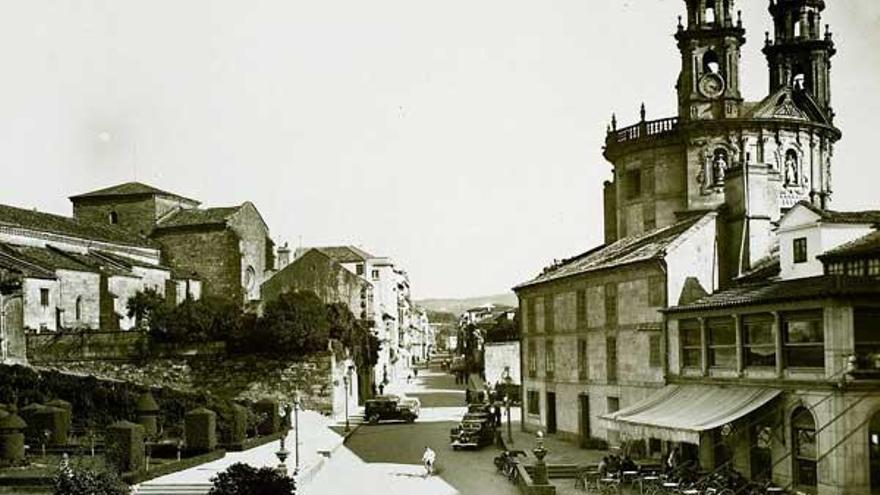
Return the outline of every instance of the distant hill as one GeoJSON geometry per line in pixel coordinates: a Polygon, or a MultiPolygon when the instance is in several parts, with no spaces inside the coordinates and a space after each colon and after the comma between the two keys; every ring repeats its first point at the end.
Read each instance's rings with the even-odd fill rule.
{"type": "Polygon", "coordinates": [[[456,299],[426,299],[414,301],[416,305],[432,311],[452,313],[456,315],[460,315],[468,309],[489,303],[499,306],[516,307],[519,305],[515,293],[508,293],[495,295],[456,299]]]}

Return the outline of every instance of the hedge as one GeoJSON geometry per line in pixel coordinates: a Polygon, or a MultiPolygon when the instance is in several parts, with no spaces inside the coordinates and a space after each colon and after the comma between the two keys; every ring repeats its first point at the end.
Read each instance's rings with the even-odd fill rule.
{"type": "MultiPolygon", "coordinates": [[[[143,387],[132,383],[64,373],[52,370],[41,370],[19,365],[0,365],[0,403],[17,404],[19,408],[32,404],[44,404],[50,400],[61,399],[71,403],[73,427],[81,431],[89,427],[101,432],[111,423],[121,420],[136,421],[136,405],[139,397],[144,391],[143,387]]],[[[159,419],[167,434],[183,428],[185,412],[201,407],[207,407],[217,413],[217,431],[220,442],[225,442],[233,439],[233,401],[224,399],[205,393],[190,393],[164,387],[151,390],[160,408],[159,419]]]]}

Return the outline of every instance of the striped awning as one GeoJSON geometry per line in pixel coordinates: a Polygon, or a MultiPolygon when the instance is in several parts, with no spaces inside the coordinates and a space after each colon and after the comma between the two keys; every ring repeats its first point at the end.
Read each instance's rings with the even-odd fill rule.
{"type": "Polygon", "coordinates": [[[641,402],[618,411],[601,416],[608,424],[610,430],[619,430],[623,438],[655,438],[663,440],[699,444],[701,433],[717,428],[743,417],[763,406],[781,394],[781,390],[760,387],[689,385],[668,385],[641,402]]]}

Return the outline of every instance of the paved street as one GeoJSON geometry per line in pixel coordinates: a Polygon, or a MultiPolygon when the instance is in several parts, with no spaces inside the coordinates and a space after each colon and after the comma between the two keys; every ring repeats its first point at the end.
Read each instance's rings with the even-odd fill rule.
{"type": "Polygon", "coordinates": [[[490,446],[478,451],[453,451],[449,445],[448,432],[458,422],[464,411],[464,385],[456,385],[453,377],[436,369],[422,371],[404,391],[408,396],[417,397],[422,401],[422,415],[414,424],[393,423],[361,426],[342,449],[336,452],[320,474],[302,490],[307,495],[381,494],[386,495],[409,494],[443,495],[450,494],[478,494],[497,495],[518,493],[515,487],[496,472],[492,459],[500,450],[490,446]],[[437,453],[438,474],[426,478],[421,463],[422,451],[427,444],[437,453]]]}

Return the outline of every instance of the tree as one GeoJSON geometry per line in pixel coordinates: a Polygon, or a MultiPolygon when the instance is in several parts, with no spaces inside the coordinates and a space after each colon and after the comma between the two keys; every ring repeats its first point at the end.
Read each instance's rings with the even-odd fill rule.
{"type": "Polygon", "coordinates": [[[282,354],[307,354],[326,350],[330,332],[330,321],[324,303],[312,292],[284,292],[276,299],[266,304],[263,316],[259,321],[257,334],[264,346],[263,352],[282,354]]]}
{"type": "Polygon", "coordinates": [[[130,488],[113,473],[106,471],[97,471],[63,464],[53,478],[53,495],[130,495],[130,488]]]}
{"type": "Polygon", "coordinates": [[[181,343],[186,342],[205,342],[215,340],[226,340],[240,334],[242,327],[246,325],[247,319],[239,306],[223,299],[209,297],[196,300],[188,298],[179,305],[174,306],[169,303],[163,304],[152,311],[150,321],[150,334],[156,341],[181,343]]]}
{"type": "Polygon", "coordinates": [[[151,317],[156,311],[163,309],[166,304],[165,298],[154,288],[146,288],[145,290],[136,292],[127,302],[127,317],[135,319],[137,328],[149,328],[151,317]]]}
{"type": "Polygon", "coordinates": [[[285,474],[280,473],[269,467],[258,468],[242,463],[235,463],[222,472],[211,478],[212,486],[207,495],[295,495],[295,481],[285,474]]]}
{"type": "Polygon", "coordinates": [[[487,330],[486,340],[492,342],[518,341],[520,337],[519,332],[519,318],[517,313],[513,319],[504,318],[500,318],[496,320],[494,325],[487,330]]]}
{"type": "Polygon", "coordinates": [[[346,305],[342,303],[332,303],[327,305],[327,312],[330,325],[330,337],[339,340],[352,354],[352,359],[359,370],[365,370],[370,368],[378,362],[378,355],[380,343],[377,337],[371,333],[365,322],[357,319],[346,305]]]}

